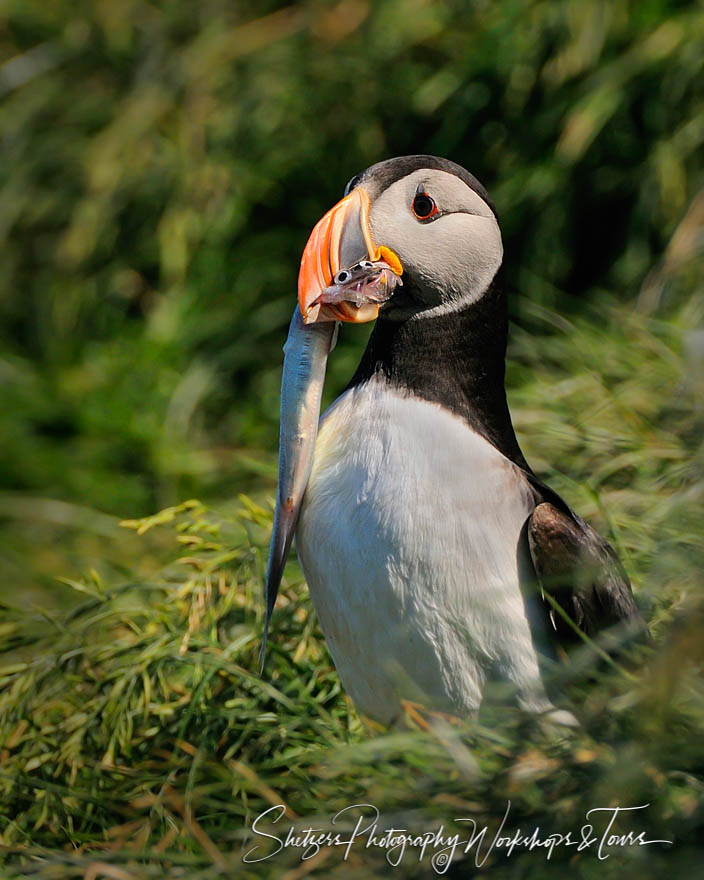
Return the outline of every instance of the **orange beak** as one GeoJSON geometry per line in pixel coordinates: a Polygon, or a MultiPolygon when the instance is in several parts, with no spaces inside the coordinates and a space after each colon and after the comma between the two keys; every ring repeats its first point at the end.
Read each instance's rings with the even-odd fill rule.
{"type": "Polygon", "coordinates": [[[341,321],[361,323],[373,320],[378,316],[379,303],[371,303],[358,306],[343,302],[332,304],[313,304],[323,291],[333,284],[333,279],[342,268],[347,268],[362,260],[385,261],[399,277],[402,272],[402,265],[397,255],[385,246],[377,247],[373,242],[369,225],[369,196],[362,187],[357,187],[324,215],[314,228],[304,249],[300,266],[298,282],[298,300],[301,313],[306,324],[328,321],[341,321]]]}

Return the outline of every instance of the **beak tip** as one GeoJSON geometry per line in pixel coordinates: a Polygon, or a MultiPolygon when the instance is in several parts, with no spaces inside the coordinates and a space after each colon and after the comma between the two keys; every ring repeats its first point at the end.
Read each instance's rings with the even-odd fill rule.
{"type": "Polygon", "coordinates": [[[301,310],[304,325],[308,325],[316,322],[320,309],[320,305],[310,307],[301,310]]]}

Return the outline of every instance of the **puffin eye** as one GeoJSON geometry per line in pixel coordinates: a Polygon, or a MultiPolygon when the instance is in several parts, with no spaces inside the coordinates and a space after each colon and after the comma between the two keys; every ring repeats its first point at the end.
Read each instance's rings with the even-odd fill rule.
{"type": "Polygon", "coordinates": [[[431,218],[439,212],[436,204],[432,198],[425,192],[418,192],[415,196],[413,201],[412,208],[414,215],[419,219],[423,220],[431,218]]]}

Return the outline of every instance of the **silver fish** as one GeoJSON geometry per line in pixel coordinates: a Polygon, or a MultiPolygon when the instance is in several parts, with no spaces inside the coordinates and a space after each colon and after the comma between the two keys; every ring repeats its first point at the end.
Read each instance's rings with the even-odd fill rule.
{"type": "Polygon", "coordinates": [[[349,268],[339,271],[333,280],[333,284],[323,290],[310,305],[335,304],[342,302],[351,303],[358,307],[371,303],[384,303],[390,298],[396,286],[404,284],[401,279],[388,264],[382,261],[374,261],[365,260],[349,268]]]}
{"type": "Polygon", "coordinates": [[[337,327],[335,321],[305,325],[297,305],[290,324],[287,340],[284,346],[284,364],[282,377],[278,488],[266,579],[266,616],[261,652],[261,669],[265,664],[268,627],[293,537],[302,500],[312,467],[314,445],[317,436],[321,399],[328,355],[334,344],[337,327]]]}
{"type": "MultiPolygon", "coordinates": [[[[296,527],[301,504],[312,468],[314,447],[317,436],[322,392],[328,356],[334,346],[339,325],[333,319],[306,324],[297,305],[292,318],[284,351],[284,363],[282,380],[279,457],[279,479],[266,579],[266,614],[261,653],[261,670],[264,668],[269,623],[296,527]]],[[[384,303],[401,280],[385,262],[365,260],[339,272],[333,279],[333,284],[323,290],[316,301],[317,306],[330,303],[354,306],[358,309],[365,305],[384,303]]]]}

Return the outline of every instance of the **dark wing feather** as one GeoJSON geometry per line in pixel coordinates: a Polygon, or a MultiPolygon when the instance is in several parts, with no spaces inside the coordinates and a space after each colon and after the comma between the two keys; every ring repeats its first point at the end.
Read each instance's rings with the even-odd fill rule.
{"type": "MultiPolygon", "coordinates": [[[[539,484],[539,491],[551,499],[537,505],[527,522],[527,536],[534,568],[544,592],[554,599],[577,627],[592,639],[598,636],[606,649],[615,650],[627,639],[649,640],[648,631],[635,603],[629,579],[613,548],[590,526],[569,508],[554,492],[539,484]]],[[[578,636],[569,624],[551,605],[550,619],[560,643],[574,642],[578,636]]]]}

